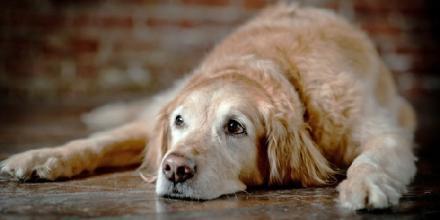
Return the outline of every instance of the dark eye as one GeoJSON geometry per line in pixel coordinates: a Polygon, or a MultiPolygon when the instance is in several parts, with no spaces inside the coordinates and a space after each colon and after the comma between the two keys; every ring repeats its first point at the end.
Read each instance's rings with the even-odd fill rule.
{"type": "Polygon", "coordinates": [[[174,124],[178,127],[182,127],[184,125],[184,121],[182,116],[181,115],[177,115],[175,118],[175,120],[174,124]]]}
{"type": "Polygon", "coordinates": [[[229,120],[225,126],[225,132],[230,135],[235,135],[246,134],[246,130],[244,126],[237,121],[232,119],[230,120],[229,120]]]}

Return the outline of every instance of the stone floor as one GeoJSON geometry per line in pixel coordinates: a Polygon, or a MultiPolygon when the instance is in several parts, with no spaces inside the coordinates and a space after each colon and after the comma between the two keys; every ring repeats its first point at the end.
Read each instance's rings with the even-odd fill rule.
{"type": "MultiPolygon", "coordinates": [[[[154,195],[154,186],[143,182],[137,175],[134,168],[115,170],[99,170],[95,174],[82,176],[74,179],[54,182],[19,183],[0,178],[0,219],[32,219],[36,218],[57,219],[64,217],[83,217],[122,218],[195,219],[298,219],[361,219],[365,218],[390,219],[434,218],[440,216],[440,179],[438,165],[432,151],[423,151],[418,163],[419,171],[417,177],[407,193],[402,198],[399,207],[378,211],[361,211],[353,213],[338,208],[335,200],[337,193],[333,187],[300,189],[278,189],[266,190],[260,189],[203,202],[178,200],[158,197],[154,195]]],[[[70,139],[81,137],[87,134],[85,127],[79,123],[78,115],[88,109],[87,107],[70,106],[66,107],[33,105],[24,107],[7,105],[2,107],[0,111],[0,161],[13,153],[41,146],[54,146],[70,139]]],[[[426,129],[434,129],[427,124],[426,129]]],[[[426,139],[431,138],[419,135],[426,139]]]]}

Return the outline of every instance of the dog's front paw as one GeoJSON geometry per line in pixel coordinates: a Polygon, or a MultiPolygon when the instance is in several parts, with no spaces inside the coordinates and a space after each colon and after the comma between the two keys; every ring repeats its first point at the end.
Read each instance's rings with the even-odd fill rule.
{"type": "Polygon", "coordinates": [[[341,206],[352,210],[369,209],[383,209],[398,204],[400,197],[404,190],[404,186],[382,171],[369,167],[371,165],[363,164],[358,166],[349,174],[348,178],[341,183],[337,188],[339,192],[339,201],[341,206]]]}
{"type": "Polygon", "coordinates": [[[37,150],[32,150],[21,153],[14,155],[7,159],[1,162],[0,167],[0,173],[18,180],[24,181],[28,180],[32,178],[38,178],[50,180],[53,180],[57,178],[66,174],[65,170],[65,163],[61,153],[55,149],[39,149],[37,150]]]}

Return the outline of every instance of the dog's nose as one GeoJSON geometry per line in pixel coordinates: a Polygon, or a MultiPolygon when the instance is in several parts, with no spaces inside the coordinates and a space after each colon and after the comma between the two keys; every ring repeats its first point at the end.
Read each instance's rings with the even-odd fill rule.
{"type": "Polygon", "coordinates": [[[175,183],[187,181],[185,180],[189,179],[194,176],[195,172],[195,165],[193,161],[183,156],[178,155],[174,154],[170,154],[165,158],[162,169],[166,177],[171,181],[175,183]]]}

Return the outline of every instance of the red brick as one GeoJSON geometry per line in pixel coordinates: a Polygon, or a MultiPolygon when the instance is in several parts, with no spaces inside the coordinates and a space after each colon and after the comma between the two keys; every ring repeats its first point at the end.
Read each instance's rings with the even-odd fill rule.
{"type": "Polygon", "coordinates": [[[87,64],[79,63],[76,68],[77,74],[79,77],[83,77],[92,78],[89,80],[91,80],[98,75],[98,69],[96,65],[92,64],[87,64]]]}
{"type": "Polygon", "coordinates": [[[266,1],[264,0],[244,0],[243,5],[246,8],[251,9],[255,9],[264,8],[262,7],[266,6],[266,1]]]}
{"type": "Polygon", "coordinates": [[[214,6],[225,6],[229,4],[229,0],[182,0],[183,3],[189,5],[197,5],[214,6]]]}
{"type": "Polygon", "coordinates": [[[114,43],[113,47],[113,51],[117,53],[117,52],[124,51],[149,51],[157,47],[158,46],[151,42],[142,41],[140,40],[127,38],[126,40],[122,41],[118,41],[114,43]]]}
{"type": "Polygon", "coordinates": [[[182,20],[179,22],[179,26],[182,27],[187,28],[191,28],[195,26],[195,22],[188,20],[184,20],[186,19],[182,20]]]}
{"type": "Polygon", "coordinates": [[[79,27],[83,26],[90,25],[91,21],[90,17],[87,15],[77,15],[72,18],[71,17],[70,25],[74,26],[75,27],[79,27]]]}
{"type": "Polygon", "coordinates": [[[4,16],[3,21],[1,21],[2,24],[9,25],[13,27],[19,26],[24,27],[30,27],[51,28],[56,28],[61,26],[65,24],[65,17],[61,14],[56,14],[50,13],[46,14],[29,11],[15,11],[10,13],[6,16],[4,16]]]}
{"type": "Polygon", "coordinates": [[[326,8],[331,9],[337,11],[335,10],[339,9],[340,5],[339,1],[331,1],[324,4],[325,9],[326,8]]]}
{"type": "Polygon", "coordinates": [[[131,28],[133,25],[133,21],[132,17],[129,16],[125,17],[117,17],[109,16],[105,16],[103,17],[99,17],[93,22],[103,27],[112,27],[131,28]]]}
{"type": "Polygon", "coordinates": [[[417,14],[424,13],[425,9],[425,5],[424,1],[404,0],[389,0],[385,1],[381,0],[357,0],[353,2],[355,11],[359,12],[368,13],[388,13],[393,11],[397,11],[412,14],[417,14]]]}
{"type": "Polygon", "coordinates": [[[79,53],[95,52],[97,51],[99,46],[99,42],[95,39],[82,38],[78,37],[79,38],[72,38],[70,41],[70,45],[74,52],[79,53]]]}
{"type": "Polygon", "coordinates": [[[156,18],[150,18],[152,17],[148,18],[147,17],[146,24],[147,25],[151,27],[155,27],[168,26],[172,24],[169,20],[167,20],[156,18]]]}
{"type": "Polygon", "coordinates": [[[438,61],[437,54],[433,54],[430,56],[423,55],[416,57],[416,58],[411,68],[412,71],[420,73],[429,73],[433,72],[437,73],[440,72],[440,66],[438,65],[438,61]]]}
{"type": "Polygon", "coordinates": [[[378,34],[383,34],[396,35],[396,36],[400,34],[403,31],[398,27],[394,26],[391,24],[386,22],[378,23],[380,22],[376,22],[372,23],[365,23],[361,24],[361,28],[366,31],[373,35],[378,34]]]}
{"type": "Polygon", "coordinates": [[[66,47],[61,47],[61,48],[54,45],[48,44],[49,43],[45,43],[40,46],[40,52],[42,52],[44,56],[51,57],[57,56],[56,57],[62,56],[66,54],[66,47]]]}
{"type": "Polygon", "coordinates": [[[156,4],[161,2],[161,0],[126,0],[122,1],[124,6],[124,4],[132,4],[137,6],[145,4],[156,4]]]}
{"type": "Polygon", "coordinates": [[[7,75],[16,77],[19,76],[28,76],[33,74],[33,72],[29,70],[28,66],[26,66],[24,65],[28,63],[21,62],[23,61],[18,57],[9,57],[3,60],[2,61],[2,65],[4,69],[5,73],[2,74],[7,74],[7,75]]]}
{"type": "Polygon", "coordinates": [[[416,56],[420,56],[428,54],[434,56],[434,54],[440,54],[440,45],[435,45],[434,41],[431,45],[419,45],[418,43],[414,42],[398,42],[397,44],[396,42],[395,52],[398,53],[403,53],[416,54],[416,56]]]}
{"type": "Polygon", "coordinates": [[[32,48],[35,48],[38,44],[39,43],[31,39],[18,38],[14,38],[12,39],[8,39],[0,40],[0,45],[2,46],[2,50],[4,50],[7,48],[10,50],[17,52],[18,51],[27,51],[32,48]]]}
{"type": "Polygon", "coordinates": [[[113,28],[132,28],[133,26],[133,19],[130,15],[124,16],[115,16],[109,15],[101,16],[97,16],[86,14],[80,14],[82,15],[77,15],[71,19],[71,24],[75,27],[85,27],[89,26],[92,27],[113,28]]]}
{"type": "Polygon", "coordinates": [[[154,28],[167,27],[190,28],[194,28],[202,26],[211,26],[209,27],[216,26],[223,26],[228,25],[226,26],[235,25],[233,24],[218,21],[208,20],[195,20],[183,19],[175,21],[174,20],[170,20],[159,18],[158,18],[151,17],[146,20],[145,24],[150,27],[154,28]]]}

